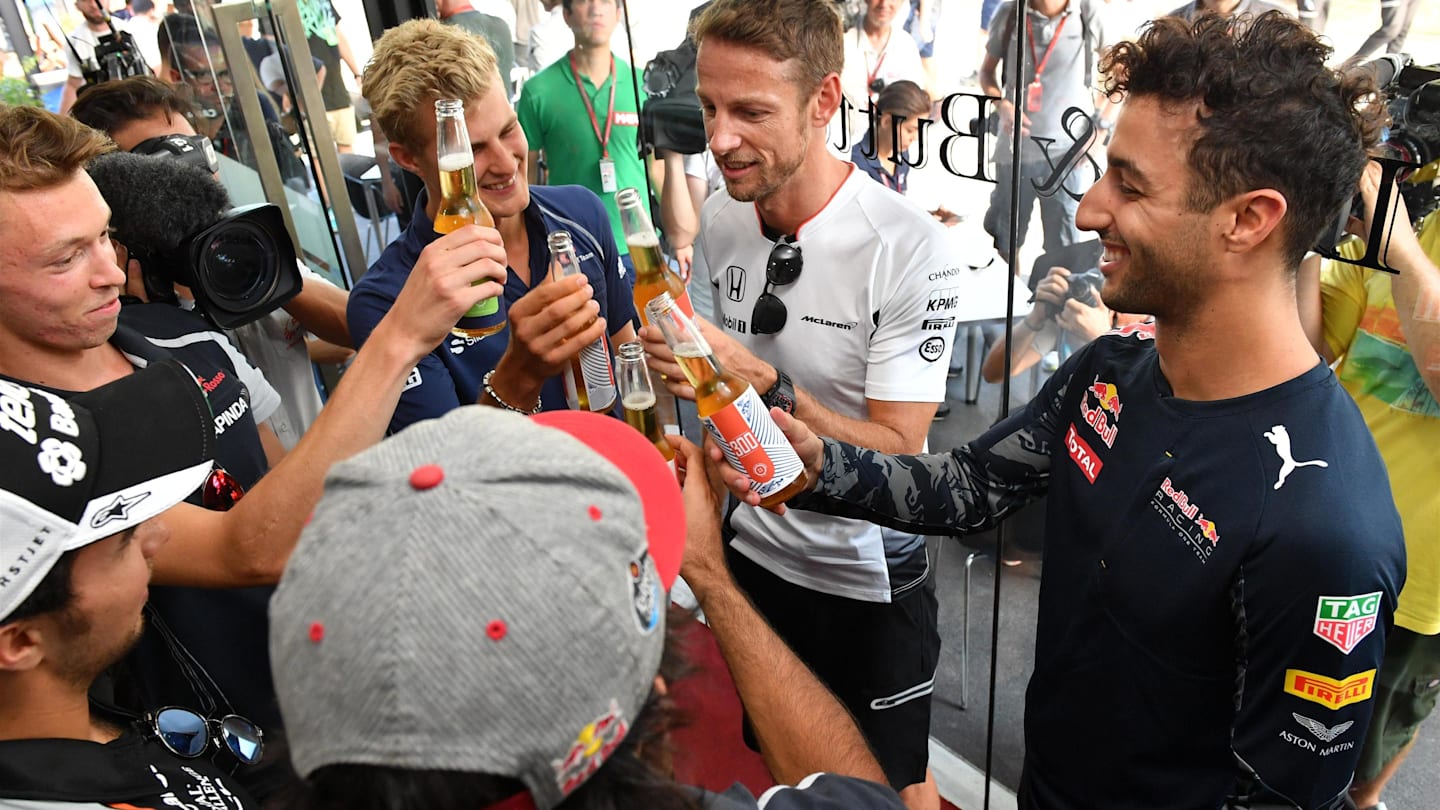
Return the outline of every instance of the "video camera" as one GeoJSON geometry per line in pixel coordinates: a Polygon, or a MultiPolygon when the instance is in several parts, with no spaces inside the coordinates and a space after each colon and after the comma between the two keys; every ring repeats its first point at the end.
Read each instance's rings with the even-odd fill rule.
{"type": "MultiPolygon", "coordinates": [[[[1384,137],[1384,144],[1395,157],[1414,164],[1429,164],[1440,158],[1440,65],[1418,66],[1408,57],[1390,57],[1398,68],[1392,80],[1380,87],[1388,99],[1387,104],[1392,122],[1384,137]]],[[[1440,205],[1433,183],[1403,182],[1409,175],[1401,175],[1400,190],[1412,218],[1417,221],[1440,205]]]]}
{"type": "Polygon", "coordinates": [[[129,32],[116,30],[113,24],[107,20],[109,33],[101,35],[95,47],[93,57],[81,60],[77,50],[76,57],[80,62],[86,86],[97,85],[105,82],[139,76],[152,75],[129,32]]]}
{"type": "Polygon", "coordinates": [[[270,203],[231,208],[227,192],[205,169],[167,151],[151,155],[118,152],[97,156],[86,168],[111,210],[113,236],[139,263],[148,300],[180,305],[174,285],[188,286],[200,314],[221,329],[232,329],[262,318],[298,295],[303,285],[294,248],[280,208],[270,203]]]}
{"type": "Polygon", "coordinates": [[[188,286],[202,315],[222,329],[232,329],[265,316],[300,294],[303,282],[296,261],[296,255],[278,205],[266,203],[237,207],[225,213],[217,222],[185,238],[175,251],[162,256],[140,257],[149,300],[165,300],[165,291],[174,304],[174,284],[188,286]]]}

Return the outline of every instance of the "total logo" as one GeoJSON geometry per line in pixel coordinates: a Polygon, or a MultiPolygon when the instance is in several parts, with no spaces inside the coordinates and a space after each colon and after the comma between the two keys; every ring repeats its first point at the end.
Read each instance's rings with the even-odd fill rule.
{"type": "Polygon", "coordinates": [[[1319,596],[1313,633],[1320,637],[1347,655],[1377,627],[1382,591],[1354,596],[1319,596]]]}
{"type": "Polygon", "coordinates": [[[1187,544],[1203,563],[1209,560],[1219,543],[1220,535],[1216,522],[1207,518],[1198,505],[1192,501],[1188,493],[1177,487],[1170,477],[1165,477],[1152,499],[1152,507],[1170,524],[1172,528],[1187,544]]]}
{"type": "Polygon", "coordinates": [[[1070,457],[1091,484],[1094,484],[1103,467],[1103,461],[1099,458],[1091,447],[1078,433],[1073,422],[1068,427],[1065,439],[1066,447],[1070,457]]]}
{"type": "Polygon", "coordinates": [[[1080,411],[1083,421],[1094,430],[1107,447],[1112,447],[1118,432],[1118,422],[1123,405],[1115,385],[1100,381],[1097,376],[1091,386],[1087,387],[1080,401],[1080,411]],[[1095,404],[1091,404],[1092,397],[1095,404]]]}

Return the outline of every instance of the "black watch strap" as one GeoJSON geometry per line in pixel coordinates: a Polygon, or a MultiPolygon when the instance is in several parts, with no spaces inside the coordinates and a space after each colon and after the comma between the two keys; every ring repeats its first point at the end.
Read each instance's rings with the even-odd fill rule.
{"type": "Polygon", "coordinates": [[[777,379],[773,386],[760,396],[767,407],[777,407],[790,414],[795,413],[796,403],[795,390],[792,381],[785,372],[776,368],[777,379]]]}

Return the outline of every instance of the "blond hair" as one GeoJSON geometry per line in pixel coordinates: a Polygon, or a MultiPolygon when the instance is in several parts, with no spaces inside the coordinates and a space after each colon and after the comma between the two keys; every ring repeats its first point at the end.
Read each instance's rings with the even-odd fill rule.
{"type": "Polygon", "coordinates": [[[782,62],[794,60],[797,68],[790,78],[798,83],[804,97],[812,94],[828,74],[841,72],[844,61],[843,27],[836,4],[830,0],[714,0],[693,24],[692,36],[697,46],[703,46],[704,40],[710,38],[760,51],[782,62]]]}
{"type": "Polygon", "coordinates": [[[453,98],[468,102],[481,97],[498,85],[497,58],[483,38],[430,19],[413,19],[386,31],[375,45],[372,58],[364,72],[362,92],[371,107],[373,119],[391,142],[414,148],[424,146],[418,122],[422,114],[432,115],[434,100],[453,98]]]}
{"type": "Polygon", "coordinates": [[[59,116],[37,107],[0,105],[0,192],[26,191],[51,188],[67,182],[94,157],[114,150],[115,146],[107,136],[73,119],[59,116]]]}

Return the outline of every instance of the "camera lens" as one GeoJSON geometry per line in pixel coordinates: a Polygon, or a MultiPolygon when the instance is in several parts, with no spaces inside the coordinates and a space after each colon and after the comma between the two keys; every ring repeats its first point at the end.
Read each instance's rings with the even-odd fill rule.
{"type": "Polygon", "coordinates": [[[208,282],[207,287],[215,304],[230,309],[241,309],[254,304],[269,293],[276,281],[276,257],[270,243],[258,229],[248,223],[237,223],[213,235],[203,249],[197,275],[203,275],[208,282]]]}

